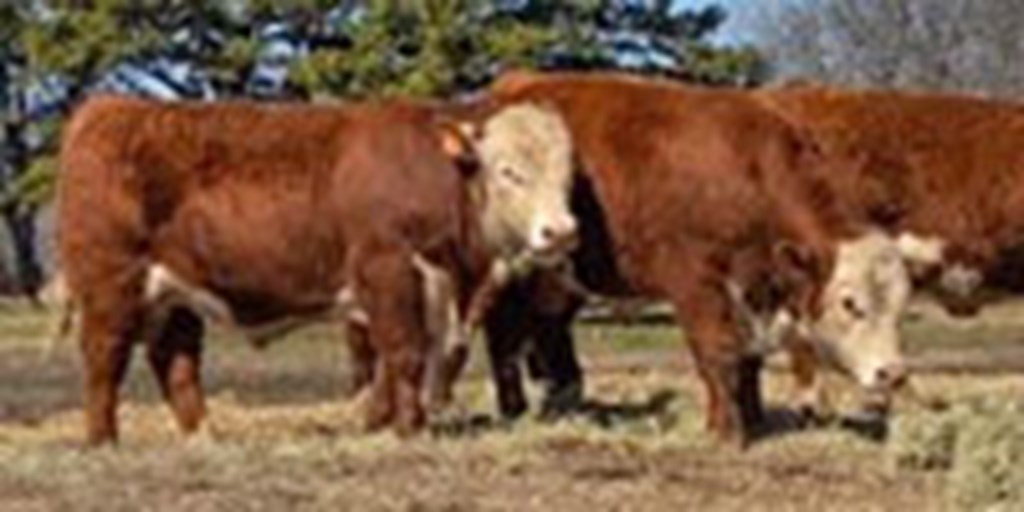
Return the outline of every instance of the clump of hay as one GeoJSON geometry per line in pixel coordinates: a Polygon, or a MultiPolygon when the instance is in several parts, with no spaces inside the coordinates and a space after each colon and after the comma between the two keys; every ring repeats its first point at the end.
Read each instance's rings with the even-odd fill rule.
{"type": "Polygon", "coordinates": [[[965,422],[958,436],[954,458],[955,463],[947,478],[947,491],[950,502],[965,510],[1024,510],[1024,405],[1018,402],[1011,404],[995,405],[988,411],[983,411],[972,420],[965,422]]]}
{"type": "Polygon", "coordinates": [[[897,467],[918,470],[946,470],[952,467],[955,448],[960,421],[958,409],[939,412],[904,414],[897,417],[892,428],[889,444],[889,449],[897,467]]]}
{"type": "Polygon", "coordinates": [[[999,396],[965,401],[946,411],[908,414],[898,418],[894,426],[890,446],[892,456],[898,467],[917,470],[940,470],[946,472],[946,498],[951,505],[961,510],[1024,510],[1024,401],[999,396]]]}

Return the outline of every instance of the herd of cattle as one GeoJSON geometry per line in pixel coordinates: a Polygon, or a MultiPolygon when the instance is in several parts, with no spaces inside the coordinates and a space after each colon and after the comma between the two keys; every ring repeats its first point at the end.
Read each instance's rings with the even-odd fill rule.
{"type": "Polygon", "coordinates": [[[313,319],[345,324],[357,387],[369,387],[365,426],[411,433],[424,426],[429,412],[446,404],[467,354],[473,328],[483,326],[501,413],[514,418],[527,410],[521,374],[525,357],[547,385],[546,408],[579,403],[584,383],[569,327],[590,295],[665,300],[673,306],[707,391],[707,427],[724,442],[744,444],[764,419],[758,375],[767,352],[789,350],[807,407],[818,399],[817,368],[833,364],[883,405],[908,379],[897,327],[912,286],[929,291],[956,314],[974,313],[979,287],[1013,269],[1013,254],[1024,245],[1024,108],[1008,103],[962,97],[892,92],[851,92],[805,85],[756,90],[711,89],[616,74],[512,72],[469,100],[442,102],[393,101],[345,105],[189,104],[98,96],[85,102],[64,129],[57,203],[59,261],[82,345],[87,439],[92,443],[116,441],[118,392],[134,343],[144,343],[149,362],[182,431],[196,431],[205,413],[200,373],[204,328],[210,321],[229,325],[259,344],[313,319]]]}

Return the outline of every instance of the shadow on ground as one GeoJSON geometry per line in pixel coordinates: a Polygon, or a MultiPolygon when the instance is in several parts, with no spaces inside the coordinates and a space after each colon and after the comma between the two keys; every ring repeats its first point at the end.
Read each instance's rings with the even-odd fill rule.
{"type": "MultiPolygon", "coordinates": [[[[539,414],[538,419],[546,423],[554,423],[562,421],[580,421],[605,429],[619,428],[634,423],[646,423],[652,421],[667,427],[675,423],[678,412],[671,407],[679,396],[676,390],[663,389],[654,392],[648,397],[639,401],[624,400],[620,401],[586,400],[577,407],[554,414],[539,414]]],[[[516,419],[507,419],[477,412],[469,413],[457,413],[437,419],[432,425],[432,431],[435,435],[443,437],[471,437],[490,432],[512,430],[521,422],[516,419]]]]}

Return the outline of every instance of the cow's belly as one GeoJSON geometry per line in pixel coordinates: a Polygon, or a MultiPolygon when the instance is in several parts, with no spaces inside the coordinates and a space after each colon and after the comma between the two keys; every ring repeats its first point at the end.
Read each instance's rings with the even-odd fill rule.
{"type": "Polygon", "coordinates": [[[253,304],[241,304],[229,296],[190,282],[166,264],[154,263],[147,270],[144,292],[148,321],[154,325],[160,325],[165,317],[173,308],[184,307],[201,316],[206,320],[226,326],[240,333],[254,344],[263,345],[302,325],[317,321],[362,319],[365,315],[357,304],[354,290],[349,286],[342,287],[316,301],[287,307],[285,301],[277,300],[278,305],[265,313],[253,315],[249,310],[253,304]]]}
{"type": "Polygon", "coordinates": [[[157,231],[152,259],[178,271],[179,276],[194,278],[198,284],[217,292],[222,299],[237,309],[239,323],[258,323],[291,310],[308,308],[311,304],[327,304],[344,284],[348,250],[341,220],[320,211],[308,192],[286,187],[281,192],[258,184],[231,183],[238,186],[211,187],[190,195],[172,218],[157,231]]]}

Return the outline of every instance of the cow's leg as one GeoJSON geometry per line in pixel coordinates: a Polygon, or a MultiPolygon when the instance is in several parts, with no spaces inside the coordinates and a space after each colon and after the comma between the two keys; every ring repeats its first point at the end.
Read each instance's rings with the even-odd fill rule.
{"type": "Polygon", "coordinates": [[[535,276],[531,288],[532,294],[529,304],[533,342],[530,346],[527,359],[532,378],[544,382],[545,395],[542,406],[542,415],[559,415],[579,407],[582,403],[583,379],[572,336],[572,324],[576,314],[583,305],[585,292],[573,278],[561,272],[545,272],[535,276]]]}
{"type": "Polygon", "coordinates": [[[355,396],[373,382],[376,362],[376,354],[371,344],[368,330],[369,326],[364,323],[349,319],[345,324],[346,334],[345,338],[350,357],[350,379],[347,391],[349,396],[355,396]]]}
{"type": "Polygon", "coordinates": [[[484,317],[484,327],[486,335],[489,360],[500,413],[505,419],[514,419],[523,415],[529,409],[521,373],[519,356],[522,352],[528,337],[532,333],[527,312],[528,305],[524,300],[521,285],[513,284],[503,292],[484,317]]]}
{"type": "Polygon", "coordinates": [[[422,259],[417,259],[416,263],[423,283],[423,288],[425,324],[429,335],[424,382],[426,393],[425,398],[431,412],[441,411],[452,402],[454,394],[454,385],[468,358],[469,350],[466,328],[460,317],[455,287],[448,273],[442,269],[422,259]]]}
{"type": "Polygon", "coordinates": [[[520,363],[516,353],[515,346],[524,344],[524,337],[522,333],[497,329],[488,329],[487,344],[492,376],[500,414],[507,419],[515,419],[520,417],[529,409],[520,368],[520,363]]]}
{"type": "Polygon", "coordinates": [[[760,355],[747,355],[740,360],[739,378],[738,401],[745,425],[752,426],[764,425],[767,417],[764,408],[760,381],[760,377],[764,364],[764,357],[760,355]]]}
{"type": "Polygon", "coordinates": [[[472,292],[465,310],[464,318],[460,317],[455,295],[456,291],[452,283],[448,281],[447,294],[451,296],[446,301],[449,305],[447,316],[449,325],[444,331],[443,360],[441,365],[438,392],[434,393],[440,403],[446,404],[452,401],[454,385],[465,369],[469,361],[472,336],[477,327],[485,323],[487,314],[501,298],[509,285],[513,271],[512,267],[508,262],[499,260],[493,263],[486,277],[472,292]]]}
{"type": "Polygon", "coordinates": [[[200,375],[202,344],[204,329],[202,319],[188,309],[178,307],[170,311],[152,338],[147,340],[147,350],[149,362],[165,399],[171,407],[180,428],[186,434],[196,431],[205,415],[205,405],[200,375]]]}
{"type": "Polygon", "coordinates": [[[547,357],[551,355],[544,352],[544,347],[548,345],[546,333],[543,333],[538,330],[530,337],[536,339],[529,342],[524,345],[526,352],[525,360],[527,372],[530,379],[536,382],[541,382],[546,384],[551,373],[548,367],[547,357]]]}
{"type": "Polygon", "coordinates": [[[369,324],[369,333],[372,345],[379,358],[375,373],[374,389],[367,413],[367,428],[373,430],[393,424],[400,435],[407,435],[421,428],[426,421],[422,400],[422,388],[426,356],[430,339],[424,316],[424,299],[421,277],[412,264],[412,257],[408,252],[397,249],[389,251],[379,251],[366,260],[360,271],[362,276],[360,291],[365,293],[369,324]]]}
{"type": "MultiPolygon", "coordinates": [[[[459,331],[459,339],[454,344],[446,343],[440,348],[450,347],[449,351],[441,351],[437,368],[437,381],[430,383],[432,404],[439,408],[449,405],[454,399],[454,387],[469,361],[470,353],[468,334],[459,331]]],[[[461,329],[462,325],[456,325],[455,329],[461,329]]]]}
{"type": "Polygon", "coordinates": [[[564,315],[545,316],[536,320],[535,339],[530,356],[538,360],[534,365],[544,372],[543,378],[546,382],[545,396],[543,400],[542,409],[544,415],[560,415],[580,407],[583,401],[583,375],[575,349],[572,331],[573,312],[564,315]]]}
{"type": "Polygon", "coordinates": [[[129,363],[133,339],[138,323],[132,303],[124,293],[117,297],[102,297],[98,291],[96,298],[83,304],[81,311],[80,345],[83,356],[85,384],[84,397],[87,443],[94,445],[116,441],[118,436],[117,413],[118,393],[129,363]]]}
{"type": "Polygon", "coordinates": [[[789,338],[785,344],[785,348],[790,358],[791,368],[794,377],[796,408],[802,420],[813,422],[822,422],[831,414],[820,378],[819,371],[820,362],[814,347],[806,340],[795,338],[789,338]]]}
{"type": "Polygon", "coordinates": [[[748,430],[742,410],[741,391],[743,356],[742,341],[731,313],[732,308],[723,286],[716,286],[717,282],[713,279],[699,280],[695,274],[691,280],[672,290],[672,300],[692,351],[699,374],[706,387],[707,397],[707,428],[723,442],[743,446],[748,442],[748,430]]]}

